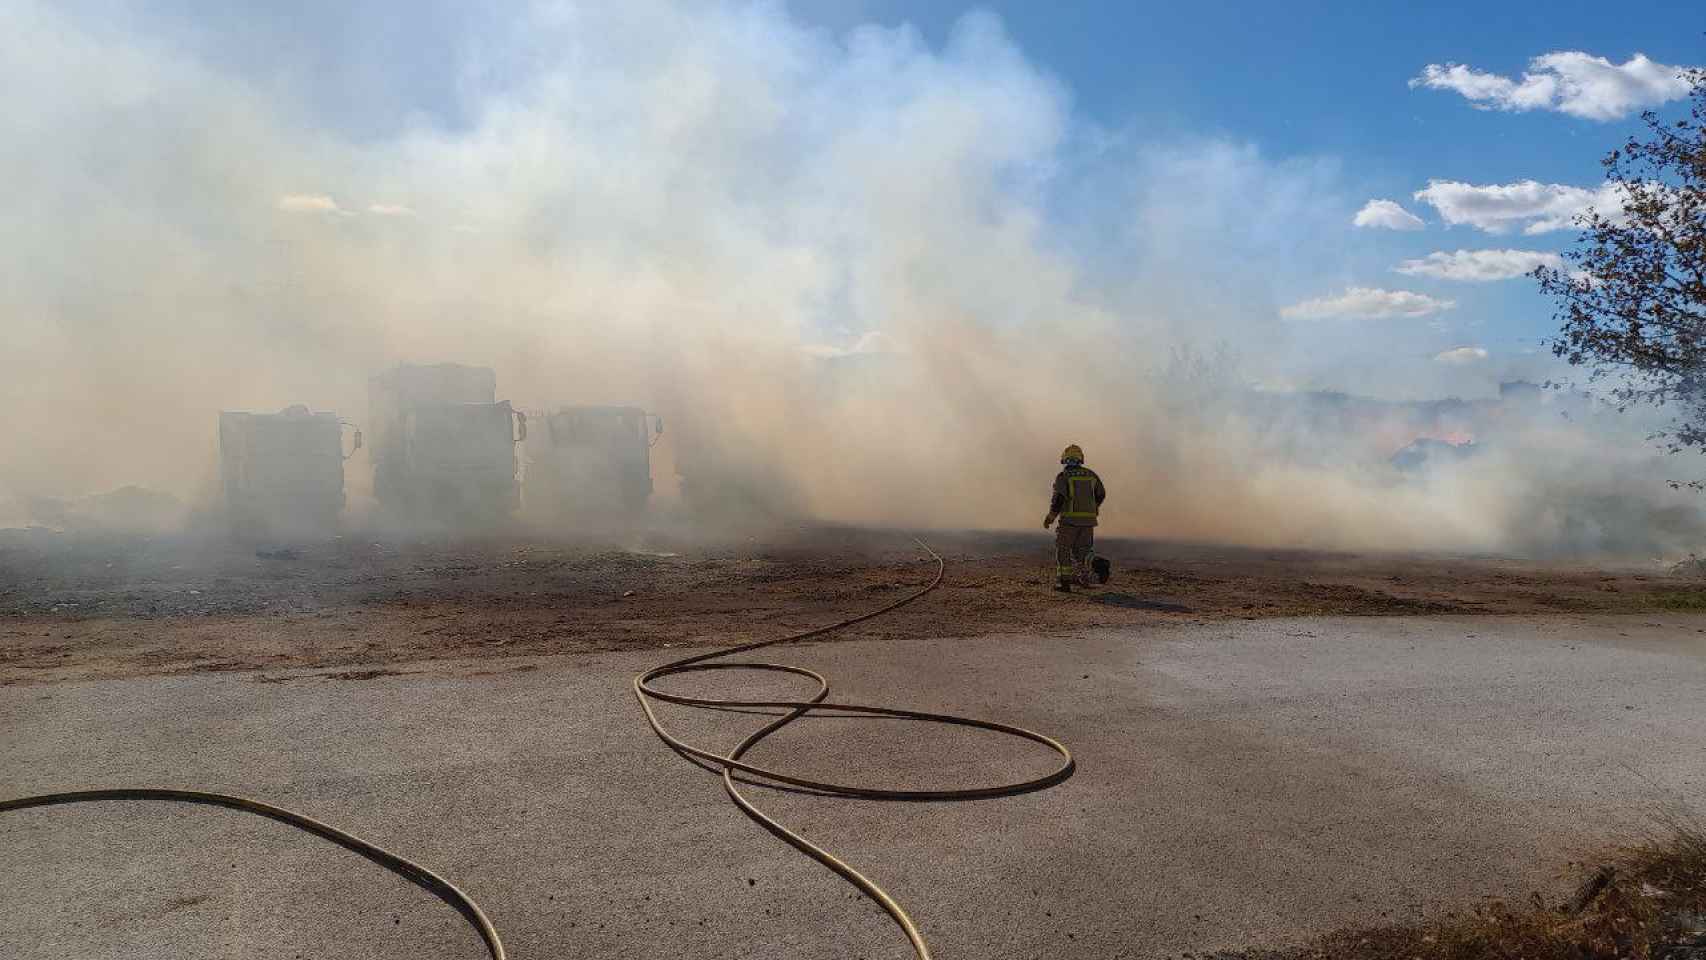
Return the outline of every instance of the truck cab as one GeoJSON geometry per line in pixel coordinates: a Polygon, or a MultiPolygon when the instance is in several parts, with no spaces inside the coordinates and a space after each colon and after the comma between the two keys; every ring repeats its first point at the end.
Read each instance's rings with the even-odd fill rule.
{"type": "Polygon", "coordinates": [[[453,364],[401,365],[370,380],[370,413],[373,433],[374,493],[381,507],[395,519],[436,524],[490,524],[510,514],[520,502],[515,445],[526,434],[525,419],[506,402],[495,401],[496,374],[489,369],[453,364]]]}
{"type": "MultiPolygon", "coordinates": [[[[311,411],[307,406],[295,405],[276,413],[222,412],[219,416],[219,444],[222,490],[230,527],[241,536],[316,535],[335,529],[344,505],[344,430],[348,426],[333,413],[311,411]]],[[[354,431],[350,453],[361,446],[361,431],[354,431]]]]}
{"type": "Polygon", "coordinates": [[[549,518],[604,525],[626,525],[644,513],[653,490],[650,448],[662,432],[662,420],[637,406],[567,406],[531,416],[532,426],[526,444],[526,494],[530,511],[549,518]]]}

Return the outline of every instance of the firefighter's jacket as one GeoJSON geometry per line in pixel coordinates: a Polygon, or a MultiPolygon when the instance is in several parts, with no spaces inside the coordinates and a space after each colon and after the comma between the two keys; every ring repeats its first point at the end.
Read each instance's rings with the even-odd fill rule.
{"type": "Polygon", "coordinates": [[[1069,466],[1058,474],[1054,481],[1050,512],[1058,515],[1061,523],[1067,525],[1092,527],[1096,525],[1100,506],[1106,496],[1106,490],[1098,475],[1087,467],[1079,466],[1069,466]]]}

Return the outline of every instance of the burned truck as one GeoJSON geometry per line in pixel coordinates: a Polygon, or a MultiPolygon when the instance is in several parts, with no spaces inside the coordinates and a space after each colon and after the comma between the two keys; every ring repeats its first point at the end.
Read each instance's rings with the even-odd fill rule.
{"type": "Polygon", "coordinates": [[[496,401],[496,379],[493,370],[454,364],[402,365],[370,379],[370,451],[374,465],[374,495],[387,518],[414,524],[461,526],[488,525],[510,514],[519,504],[515,443],[526,437],[526,421],[507,401],[496,401]]]}
{"type": "Polygon", "coordinates": [[[581,526],[625,527],[644,514],[653,489],[650,449],[662,432],[662,419],[634,406],[569,406],[531,416],[532,427],[524,446],[526,456],[525,485],[528,513],[543,519],[571,522],[581,526]]]}
{"type": "MultiPolygon", "coordinates": [[[[319,535],[336,527],[344,504],[344,430],[353,428],[330,412],[314,412],[304,405],[294,405],[276,413],[222,412],[219,416],[219,449],[224,500],[231,529],[241,536],[319,535]]],[[[357,429],[351,436],[350,455],[362,445],[362,435],[357,429]]]]}

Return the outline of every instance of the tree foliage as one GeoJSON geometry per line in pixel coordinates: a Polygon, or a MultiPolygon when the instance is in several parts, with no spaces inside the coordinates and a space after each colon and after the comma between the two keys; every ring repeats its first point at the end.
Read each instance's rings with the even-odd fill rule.
{"type": "MultiPolygon", "coordinates": [[[[1654,112],[1643,113],[1644,129],[1602,160],[1621,203],[1617,209],[1591,210],[1576,220],[1583,232],[1562,269],[1543,267],[1534,272],[1543,292],[1554,298],[1562,331],[1552,343],[1554,355],[1590,371],[1590,380],[1603,381],[1619,407],[1643,404],[1674,409],[1671,424],[1656,435],[1672,453],[1688,449],[1706,451],[1706,68],[1687,72],[1692,85],[1690,113],[1678,121],[1662,121],[1654,112]]],[[[1706,487],[1699,479],[1689,486],[1706,487]]]]}

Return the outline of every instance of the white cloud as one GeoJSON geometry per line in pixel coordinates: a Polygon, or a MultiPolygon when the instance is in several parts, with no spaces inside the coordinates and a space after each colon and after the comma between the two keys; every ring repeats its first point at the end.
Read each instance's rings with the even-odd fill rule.
{"type": "Polygon", "coordinates": [[[1488,358],[1488,351],[1483,347],[1464,346],[1444,351],[1436,355],[1434,359],[1438,362],[1454,365],[1462,365],[1478,362],[1488,358]]]}
{"type": "Polygon", "coordinates": [[[1393,291],[1376,288],[1352,287],[1337,295],[1308,300],[1282,309],[1281,316],[1290,319],[1317,319],[1347,317],[1376,319],[1394,317],[1423,317],[1454,308],[1455,301],[1439,299],[1408,291],[1393,291]]]}
{"type": "Polygon", "coordinates": [[[1501,185],[1475,185],[1454,181],[1430,180],[1428,187],[1415,193],[1414,198],[1433,206],[1447,224],[1467,224],[1490,233],[1501,234],[1519,226],[1529,235],[1571,228],[1576,217],[1591,209],[1614,216],[1622,211],[1623,197],[1621,190],[1614,182],[1592,189],[1559,184],[1543,184],[1533,180],[1501,185]]]}
{"type": "Polygon", "coordinates": [[[1357,213],[1353,219],[1353,225],[1359,227],[1368,227],[1407,231],[1424,229],[1424,222],[1395,201],[1383,199],[1375,199],[1367,202],[1357,213]]]}
{"type": "Polygon", "coordinates": [[[276,202],[276,208],[282,212],[293,213],[319,213],[342,214],[346,213],[331,196],[320,194],[287,194],[279,197],[276,202]]]}
{"type": "Polygon", "coordinates": [[[1561,267],[1562,257],[1553,252],[1506,249],[1436,251],[1423,258],[1406,260],[1393,269],[1400,274],[1432,277],[1451,280],[1482,282],[1509,279],[1529,274],[1539,266],[1561,267]]]}
{"type": "Polygon", "coordinates": [[[407,205],[375,203],[367,206],[367,212],[374,215],[393,217],[415,217],[415,211],[407,205]]]}
{"type": "Polygon", "coordinates": [[[1686,97],[1691,85],[1679,76],[1685,68],[1657,63],[1638,53],[1622,65],[1579,51],[1559,51],[1535,57],[1519,80],[1453,63],[1426,65],[1421,75],[1411,80],[1409,86],[1456,91],[1478,108],[1512,111],[1548,110],[1600,121],[1617,119],[1635,111],[1686,97]]]}
{"type": "Polygon", "coordinates": [[[863,334],[850,346],[843,347],[831,344],[807,344],[802,347],[803,352],[811,356],[829,358],[833,358],[866,355],[887,355],[905,353],[894,338],[879,330],[873,330],[863,334]]]}

